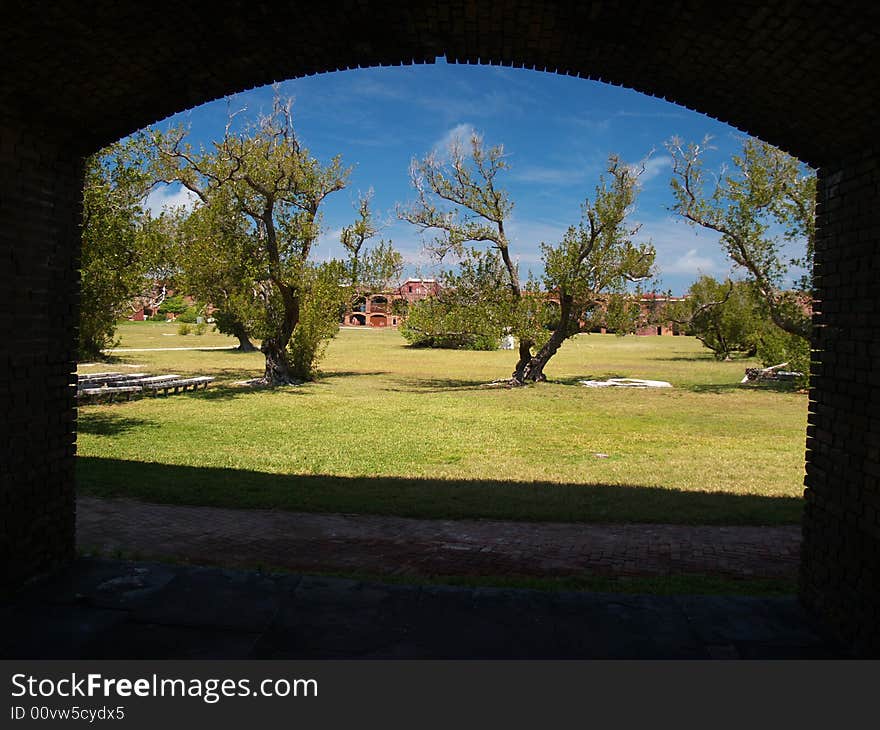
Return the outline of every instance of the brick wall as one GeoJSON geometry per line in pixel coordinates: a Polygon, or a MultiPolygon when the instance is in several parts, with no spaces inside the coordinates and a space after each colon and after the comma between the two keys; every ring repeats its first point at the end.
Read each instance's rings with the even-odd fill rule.
{"type": "Polygon", "coordinates": [[[74,549],[74,449],[75,413],[73,390],[75,363],[77,264],[82,173],[79,162],[60,159],[56,149],[36,134],[31,136],[0,125],[0,291],[4,291],[4,305],[0,310],[0,410],[4,421],[0,443],[0,562],[3,567],[0,590],[57,567],[72,558],[74,549]]]}
{"type": "Polygon", "coordinates": [[[880,356],[880,220],[880,154],[876,150],[862,153],[821,172],[817,216],[818,232],[815,265],[817,302],[814,313],[814,358],[807,445],[806,501],[801,579],[801,599],[832,626],[844,640],[865,655],[880,653],[880,369],[876,365],[880,356]]]}

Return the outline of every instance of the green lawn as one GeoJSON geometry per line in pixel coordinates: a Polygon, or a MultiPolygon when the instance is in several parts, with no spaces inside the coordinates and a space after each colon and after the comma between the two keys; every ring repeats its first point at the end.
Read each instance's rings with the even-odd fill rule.
{"type": "MultiPolygon", "coordinates": [[[[800,520],[807,399],[801,394],[737,385],[748,362],[718,363],[692,338],[581,335],[565,344],[546,371],[552,382],[524,389],[486,388],[482,384],[510,375],[514,353],[421,350],[410,348],[395,330],[342,330],[329,347],[322,380],[295,388],[256,391],[233,384],[262,373],[262,355],[224,351],[122,352],[116,363],[82,367],[83,372],[113,369],[170,373],[209,373],[219,380],[206,392],[79,409],[79,485],[83,492],[179,503],[374,513],[429,517],[483,517],[538,520],[761,524],[793,523],[800,520]],[[674,390],[587,389],[576,383],[581,378],[628,376],[671,381],[674,390]]],[[[178,336],[176,324],[128,323],[120,326],[121,347],[194,347],[235,343],[219,334],[178,336]]]]}

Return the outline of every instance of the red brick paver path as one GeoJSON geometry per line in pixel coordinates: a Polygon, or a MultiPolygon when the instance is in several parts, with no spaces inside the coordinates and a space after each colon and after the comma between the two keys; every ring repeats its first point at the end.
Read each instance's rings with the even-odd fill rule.
{"type": "Polygon", "coordinates": [[[299,572],[320,571],[420,575],[504,575],[559,576],[587,573],[614,576],[658,576],[688,573],[746,577],[793,578],[797,573],[801,537],[799,526],[761,527],[652,525],[630,524],[609,525],[507,522],[483,520],[448,521],[347,514],[314,514],[267,510],[248,510],[174,506],[80,497],[77,504],[77,539],[81,549],[107,554],[119,551],[148,558],[176,558],[193,563],[286,569],[299,572]]]}

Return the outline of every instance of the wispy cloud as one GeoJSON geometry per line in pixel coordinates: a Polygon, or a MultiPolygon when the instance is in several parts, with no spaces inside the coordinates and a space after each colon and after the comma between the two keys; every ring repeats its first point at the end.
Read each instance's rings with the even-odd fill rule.
{"type": "MultiPolygon", "coordinates": [[[[656,267],[660,276],[667,275],[689,283],[702,274],[718,276],[726,274],[730,269],[730,264],[718,243],[718,235],[690,226],[674,218],[666,217],[641,221],[641,227],[636,241],[650,241],[656,249],[656,267]]],[[[683,289],[688,284],[679,284],[683,289]]]]}
{"type": "Polygon", "coordinates": [[[672,163],[672,156],[664,155],[657,157],[652,157],[645,163],[645,171],[641,177],[642,183],[647,182],[655,178],[664,173],[667,169],[671,169],[672,163]]]}
{"type": "Polygon", "coordinates": [[[716,262],[712,258],[698,253],[698,249],[692,248],[677,258],[670,262],[665,263],[662,267],[663,272],[671,274],[683,274],[696,276],[707,274],[719,273],[719,268],[716,262]]]}
{"type": "Polygon", "coordinates": [[[520,182],[553,185],[569,185],[582,182],[586,177],[588,171],[585,167],[569,168],[559,168],[539,166],[530,166],[512,170],[509,176],[512,180],[520,182]]]}
{"type": "Polygon", "coordinates": [[[558,118],[559,122],[563,123],[595,133],[605,133],[611,128],[612,118],[601,118],[594,117],[588,113],[583,115],[568,115],[558,118]]]}
{"type": "Polygon", "coordinates": [[[192,210],[198,202],[198,197],[192,192],[182,186],[173,184],[154,188],[146,197],[143,202],[143,206],[151,213],[153,217],[158,217],[164,209],[172,209],[182,207],[188,210],[192,210]]]}
{"type": "Polygon", "coordinates": [[[472,124],[468,123],[459,123],[447,131],[441,138],[437,140],[433,146],[433,153],[442,159],[446,159],[451,145],[455,143],[466,145],[469,140],[476,130],[472,124]]]}

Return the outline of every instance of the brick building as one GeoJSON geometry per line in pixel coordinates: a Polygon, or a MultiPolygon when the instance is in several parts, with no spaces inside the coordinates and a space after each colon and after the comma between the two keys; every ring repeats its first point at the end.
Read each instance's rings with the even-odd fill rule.
{"type": "Polygon", "coordinates": [[[352,309],[343,315],[343,325],[358,327],[366,326],[373,327],[397,327],[404,320],[406,308],[409,304],[438,294],[441,290],[440,284],[434,279],[409,278],[399,286],[384,292],[361,295],[352,309]]]}

